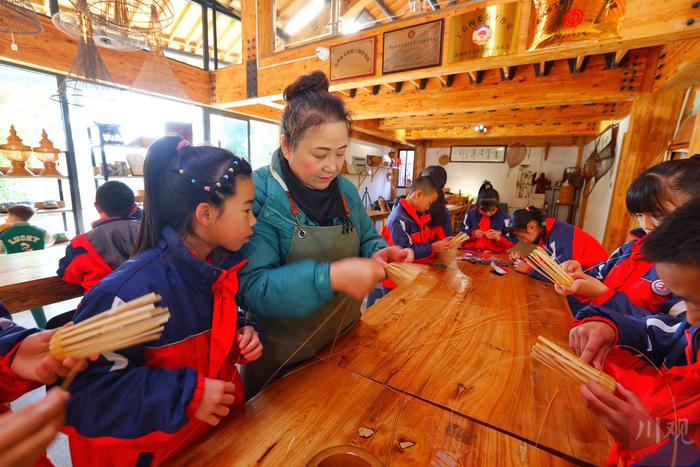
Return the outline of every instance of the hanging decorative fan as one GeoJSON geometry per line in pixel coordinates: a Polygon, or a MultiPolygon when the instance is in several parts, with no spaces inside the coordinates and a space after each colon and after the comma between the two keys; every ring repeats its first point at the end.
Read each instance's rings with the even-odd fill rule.
{"type": "Polygon", "coordinates": [[[587,160],[584,169],[584,175],[587,181],[584,191],[584,196],[588,197],[592,191],[597,182],[605,176],[611,169],[615,160],[615,151],[617,135],[619,127],[617,123],[606,128],[596,139],[594,145],[594,150],[587,160]]]}
{"type": "MultiPolygon", "coordinates": [[[[141,50],[147,48],[147,41],[143,34],[124,31],[112,31],[105,25],[93,23],[93,39],[96,45],[99,47],[122,51],[126,51],[141,50]]],[[[55,13],[52,18],[53,24],[63,33],[75,39],[80,39],[81,34],[79,17],[79,13],[63,11],[55,13]]]]}
{"type": "Polygon", "coordinates": [[[26,0],[0,0],[0,33],[10,35],[12,40],[11,49],[14,51],[19,50],[14,39],[14,35],[37,35],[42,33],[44,29],[37,15],[33,9],[31,4],[26,0]]]}
{"type": "Polygon", "coordinates": [[[82,9],[78,9],[78,18],[81,32],[77,51],[72,63],[68,74],[64,79],[56,95],[51,99],[59,101],[64,94],[67,103],[76,106],[83,106],[85,98],[97,91],[104,90],[103,96],[109,95],[109,88],[101,83],[113,81],[112,77],[101,57],[93,38],[92,22],[89,16],[81,13],[82,9]]]}
{"type": "Polygon", "coordinates": [[[527,156],[527,149],[525,145],[521,143],[516,143],[509,146],[506,151],[506,162],[509,166],[507,176],[509,176],[511,169],[522,163],[527,156]]]}
{"type": "Polygon", "coordinates": [[[159,32],[171,24],[173,20],[173,9],[169,0],[71,0],[77,11],[89,14],[94,23],[105,27],[112,32],[122,31],[126,34],[133,33],[147,34],[153,32],[159,32]],[[152,17],[152,10],[156,11],[157,18],[155,24],[152,17]]]}
{"type": "Polygon", "coordinates": [[[180,84],[173,72],[169,62],[163,52],[163,48],[160,35],[155,29],[159,23],[158,10],[153,4],[152,9],[152,20],[151,24],[152,32],[148,34],[149,49],[150,50],[145,59],[141,70],[132,85],[132,87],[151,92],[185,100],[190,100],[189,96],[180,84]]]}

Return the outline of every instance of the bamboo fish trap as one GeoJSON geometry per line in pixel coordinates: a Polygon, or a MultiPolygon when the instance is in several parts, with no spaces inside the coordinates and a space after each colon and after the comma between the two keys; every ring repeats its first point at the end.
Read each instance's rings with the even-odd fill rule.
{"type": "Polygon", "coordinates": [[[534,269],[552,283],[556,285],[572,286],[574,279],[570,274],[562,269],[560,264],[549,255],[542,247],[523,241],[517,243],[515,247],[510,250],[512,252],[520,253],[523,259],[527,265],[534,269]]]}
{"type": "MultiPolygon", "coordinates": [[[[98,314],[73,326],[61,329],[53,335],[49,344],[49,350],[52,356],[58,360],[62,360],[68,357],[72,357],[76,359],[85,359],[92,355],[118,350],[158,339],[161,335],[166,323],[169,319],[170,315],[167,307],[158,307],[154,304],[162,299],[156,293],[150,293],[98,314]]],[[[67,387],[75,376],[72,372],[64,382],[63,386],[67,387]]]]}
{"type": "Polygon", "coordinates": [[[542,336],[538,336],[538,342],[534,344],[531,350],[531,356],[536,360],[553,370],[563,375],[574,379],[582,383],[586,383],[590,381],[594,381],[601,385],[604,389],[611,393],[615,393],[616,382],[613,377],[599,370],[584,362],[574,354],[566,350],[542,336]]]}
{"type": "Polygon", "coordinates": [[[413,282],[421,273],[427,270],[427,265],[421,265],[413,263],[391,263],[384,267],[388,278],[398,285],[408,284],[413,282]]]}

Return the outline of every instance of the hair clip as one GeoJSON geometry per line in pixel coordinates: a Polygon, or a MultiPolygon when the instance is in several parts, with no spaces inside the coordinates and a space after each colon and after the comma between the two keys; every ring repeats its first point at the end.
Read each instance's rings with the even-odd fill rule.
{"type": "Polygon", "coordinates": [[[196,179],[194,178],[192,178],[191,181],[192,184],[196,183],[196,179]]]}
{"type": "Polygon", "coordinates": [[[217,188],[220,188],[222,186],[221,182],[216,182],[216,184],[215,184],[217,188]]]}
{"type": "Polygon", "coordinates": [[[185,174],[184,173],[184,169],[181,168],[176,171],[181,175],[185,174]]]}
{"type": "Polygon", "coordinates": [[[223,178],[227,180],[229,179],[229,175],[228,174],[224,174],[226,175],[223,175],[223,178]]]}
{"type": "Polygon", "coordinates": [[[232,172],[234,172],[234,168],[233,167],[229,167],[231,168],[228,168],[228,172],[234,173],[232,172]]]}
{"type": "Polygon", "coordinates": [[[211,188],[209,185],[205,185],[203,188],[205,191],[210,192],[211,188]]]}
{"type": "Polygon", "coordinates": [[[531,210],[530,206],[527,206],[525,209],[526,212],[531,212],[531,210]]]}
{"type": "Polygon", "coordinates": [[[176,149],[177,153],[178,152],[182,150],[185,147],[191,146],[190,142],[185,139],[183,139],[177,144],[176,149]]]}

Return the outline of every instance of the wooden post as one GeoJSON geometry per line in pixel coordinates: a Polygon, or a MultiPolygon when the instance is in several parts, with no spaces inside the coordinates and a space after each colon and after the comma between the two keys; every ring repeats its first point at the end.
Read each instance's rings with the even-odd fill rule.
{"type": "Polygon", "coordinates": [[[661,161],[664,154],[672,139],[684,97],[684,91],[670,90],[656,93],[644,92],[634,101],[631,111],[629,126],[621,152],[613,192],[603,244],[608,251],[612,251],[625,241],[632,220],[625,206],[626,191],[633,180],[645,169],[661,161]]]}
{"type": "Polygon", "coordinates": [[[695,154],[700,154],[700,111],[698,111],[695,117],[692,135],[689,144],[688,151],[688,155],[692,156],[695,154]]]}
{"type": "MultiPolygon", "coordinates": [[[[585,216],[588,202],[588,197],[583,196],[583,192],[580,197],[580,205],[578,215],[576,220],[575,218],[575,224],[581,229],[585,220],[585,216]]],[[[582,141],[578,146],[578,150],[576,166],[579,169],[581,169],[583,160],[584,147],[584,143],[582,141]]],[[[579,190],[585,190],[586,182],[584,184],[579,190]]]]}

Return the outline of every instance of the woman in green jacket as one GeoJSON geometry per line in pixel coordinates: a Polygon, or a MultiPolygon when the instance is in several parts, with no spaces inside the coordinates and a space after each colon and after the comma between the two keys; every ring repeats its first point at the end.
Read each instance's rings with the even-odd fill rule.
{"type": "Polygon", "coordinates": [[[376,231],[353,184],[340,174],[349,142],[350,119],[341,99],[328,92],[328,80],[322,72],[317,71],[300,78],[284,90],[286,104],[281,121],[281,146],[273,155],[271,165],[257,170],[254,174],[256,197],[253,209],[258,221],[250,241],[241,251],[249,260],[239,273],[240,287],[238,299],[242,307],[253,314],[263,329],[264,355],[253,364],[246,365],[243,375],[247,398],[300,362],[311,358],[325,345],[348,330],[359,319],[362,298],[385,276],[383,264],[394,261],[413,261],[412,250],[388,246],[376,231]]]}

